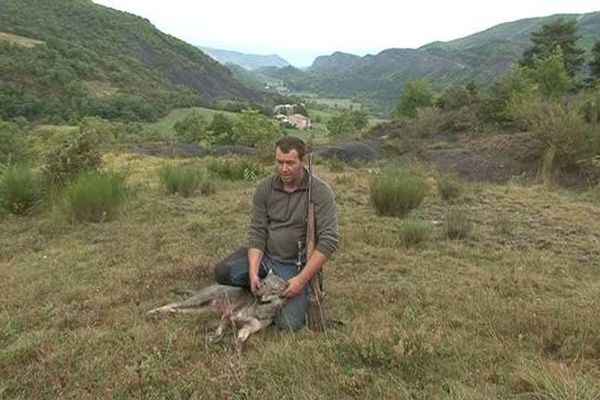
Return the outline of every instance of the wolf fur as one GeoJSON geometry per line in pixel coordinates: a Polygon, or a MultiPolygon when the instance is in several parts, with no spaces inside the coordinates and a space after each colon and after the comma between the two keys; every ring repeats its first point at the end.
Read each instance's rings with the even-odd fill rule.
{"type": "Polygon", "coordinates": [[[180,313],[193,313],[197,314],[209,311],[215,312],[221,316],[220,324],[214,332],[208,335],[209,343],[215,343],[223,338],[226,329],[231,323],[240,328],[234,341],[234,346],[240,349],[251,334],[259,331],[270,325],[277,312],[282,308],[286,300],[280,296],[287,286],[287,282],[270,270],[266,277],[261,280],[259,289],[255,297],[248,289],[217,284],[206,287],[197,292],[191,297],[183,301],[171,303],[148,311],[146,315],[148,319],[155,319],[180,313]]]}

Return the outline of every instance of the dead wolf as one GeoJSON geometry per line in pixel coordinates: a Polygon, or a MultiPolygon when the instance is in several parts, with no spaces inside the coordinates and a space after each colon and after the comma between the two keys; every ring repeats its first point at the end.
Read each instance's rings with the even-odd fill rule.
{"type": "Polygon", "coordinates": [[[240,349],[251,334],[256,332],[268,326],[273,320],[276,314],[284,305],[286,300],[280,296],[287,286],[287,281],[270,270],[265,278],[261,280],[260,287],[255,297],[248,289],[238,287],[215,284],[202,289],[186,300],[169,304],[148,311],[146,315],[148,319],[155,319],[165,316],[180,313],[203,313],[207,311],[214,311],[221,316],[220,324],[214,332],[208,335],[209,343],[215,343],[222,339],[226,329],[230,323],[240,327],[233,344],[236,348],[240,349]]]}

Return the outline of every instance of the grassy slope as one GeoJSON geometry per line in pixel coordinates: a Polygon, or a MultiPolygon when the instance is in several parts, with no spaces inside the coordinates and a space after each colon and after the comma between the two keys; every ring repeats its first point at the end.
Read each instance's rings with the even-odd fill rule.
{"type": "MultiPolygon", "coordinates": [[[[333,173],[327,165],[317,165],[317,173],[329,180],[338,196],[342,247],[328,265],[326,275],[327,302],[330,313],[348,324],[325,335],[279,333],[272,328],[251,338],[241,360],[224,346],[208,347],[203,335],[217,323],[213,317],[182,317],[150,323],[142,319],[146,310],[176,298],[169,290],[179,287],[198,287],[210,283],[212,264],[243,241],[253,188],[251,183],[222,184],[214,197],[183,199],[165,195],[158,186],[156,168],[169,161],[145,156],[107,155],[106,167],[127,170],[139,196],[119,220],[101,224],[67,225],[47,212],[30,217],[6,219],[0,223],[0,292],[4,295],[0,312],[0,397],[49,398],[245,398],[277,399],[283,398],[506,399],[532,392],[542,398],[551,398],[545,390],[591,387],[600,380],[600,322],[597,312],[600,295],[599,203],[591,201],[590,193],[577,194],[535,186],[470,184],[458,205],[466,210],[475,227],[471,238],[458,243],[442,239],[442,225],[435,225],[433,237],[421,248],[403,249],[398,238],[400,220],[375,216],[368,201],[368,171],[349,168],[333,173]]],[[[430,221],[443,221],[449,207],[438,198],[433,185],[427,198],[416,214],[430,221]]],[[[572,399],[594,398],[573,394],[572,399]]]]}

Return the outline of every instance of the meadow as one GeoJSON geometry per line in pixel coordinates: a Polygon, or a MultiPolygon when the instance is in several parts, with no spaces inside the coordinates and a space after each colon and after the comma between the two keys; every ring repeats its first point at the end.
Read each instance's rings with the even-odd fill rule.
{"type": "Polygon", "coordinates": [[[370,201],[370,183],[377,166],[353,166],[320,160],[315,172],[329,182],[337,195],[342,245],[325,270],[326,310],[331,317],[345,323],[323,334],[306,331],[281,332],[272,327],[251,337],[241,357],[225,343],[209,347],[204,335],[217,325],[217,318],[185,316],[159,321],[145,321],[145,311],[178,298],[173,289],[197,289],[212,282],[212,265],[244,242],[255,178],[233,180],[215,179],[213,193],[186,197],[169,194],[161,184],[159,172],[163,167],[189,165],[205,167],[215,159],[180,160],[125,153],[104,154],[103,169],[122,173],[134,194],[114,219],[96,223],[70,221],[51,207],[35,209],[25,216],[6,215],[0,222],[0,398],[286,399],[298,398],[325,399],[368,398],[397,399],[600,399],[600,318],[597,313],[600,294],[600,193],[597,188],[577,192],[544,185],[526,184],[517,178],[503,184],[461,182],[456,196],[442,196],[438,172],[422,167],[428,185],[422,204],[403,218],[376,215],[370,201]],[[406,224],[418,219],[426,232],[418,241],[407,240],[406,224]],[[448,234],[449,219],[459,211],[463,235],[458,241],[448,234]]]}

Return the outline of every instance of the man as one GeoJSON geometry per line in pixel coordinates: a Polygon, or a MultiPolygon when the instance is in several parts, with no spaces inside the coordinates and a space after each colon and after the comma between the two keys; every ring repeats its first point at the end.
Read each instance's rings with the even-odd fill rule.
{"type": "Polygon", "coordinates": [[[275,319],[275,324],[281,329],[296,330],[304,324],[308,299],[308,282],[323,266],[339,245],[336,207],[334,193],[327,184],[317,177],[312,178],[312,200],[315,206],[316,226],[316,247],[309,259],[305,260],[306,253],[305,249],[309,175],[304,165],[306,147],[303,141],[296,137],[286,136],[277,141],[275,146],[276,166],[276,173],[260,181],[254,194],[250,225],[247,237],[248,247],[240,249],[220,262],[215,267],[215,278],[219,284],[246,287],[256,294],[260,280],[271,270],[288,281],[288,286],[282,295],[288,300],[275,319]],[[298,260],[304,267],[300,269],[298,260]]]}

